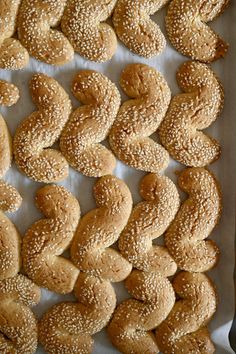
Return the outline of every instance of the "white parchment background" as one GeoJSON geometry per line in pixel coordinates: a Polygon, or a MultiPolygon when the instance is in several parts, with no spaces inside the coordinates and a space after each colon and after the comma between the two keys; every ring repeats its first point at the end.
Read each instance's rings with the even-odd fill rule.
{"type": "MultiPolygon", "coordinates": [[[[236,1],[232,0],[230,8],[218,20],[213,23],[213,27],[230,43],[230,51],[226,58],[213,64],[213,68],[219,76],[224,86],[226,95],[224,112],[214,125],[208,131],[220,140],[223,148],[222,159],[210,167],[216,174],[221,184],[224,195],[224,210],[220,225],[215,230],[212,236],[217,242],[221,250],[221,260],[217,268],[209,273],[216,283],[219,294],[219,305],[218,310],[210,326],[212,333],[212,337],[217,347],[216,354],[233,353],[228,340],[228,335],[231,325],[234,312],[234,292],[233,275],[235,256],[234,250],[235,212],[235,202],[236,148],[235,144],[236,120],[236,1]]],[[[173,95],[179,92],[175,79],[175,74],[179,65],[187,59],[178,54],[169,44],[163,54],[150,60],[146,60],[130,53],[120,42],[117,52],[110,62],[103,64],[97,64],[87,61],[76,55],[74,61],[62,67],[56,68],[31,59],[30,64],[26,69],[16,72],[7,72],[0,69],[0,78],[10,80],[19,87],[22,96],[16,105],[8,109],[0,107],[13,135],[19,122],[36,109],[31,100],[28,88],[28,82],[33,72],[42,72],[55,77],[69,93],[72,79],[78,70],[89,68],[103,72],[112,80],[118,84],[121,70],[129,63],[141,62],[154,66],[164,75],[170,86],[173,95]]],[[[41,185],[31,181],[19,173],[13,164],[12,169],[6,174],[6,180],[18,189],[24,200],[21,209],[14,215],[9,216],[17,226],[22,235],[33,222],[42,216],[34,206],[34,194],[41,185]]],[[[70,190],[80,201],[83,214],[95,206],[92,194],[92,187],[95,181],[71,170],[70,176],[62,184],[70,190]]],[[[144,173],[135,170],[127,167],[118,162],[114,173],[125,180],[132,192],[135,204],[140,198],[138,192],[138,184],[144,173]]],[[[63,298],[43,289],[41,303],[33,309],[38,317],[53,304],[59,301],[74,298],[70,295],[63,298]]],[[[95,354],[107,354],[118,353],[110,344],[105,331],[95,335],[95,354]]],[[[153,17],[165,33],[164,18],[166,11],[165,9],[153,17]]],[[[118,302],[128,296],[122,284],[116,286],[118,302]]],[[[174,179],[174,170],[184,168],[172,161],[166,173],[174,179]]],[[[74,107],[78,107],[78,101],[70,94],[74,107]]],[[[45,353],[40,347],[36,353],[45,353]]]]}

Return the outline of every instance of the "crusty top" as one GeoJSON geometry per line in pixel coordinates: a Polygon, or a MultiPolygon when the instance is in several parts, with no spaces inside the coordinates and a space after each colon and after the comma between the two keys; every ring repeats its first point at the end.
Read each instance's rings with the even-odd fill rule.
{"type": "Polygon", "coordinates": [[[130,64],[124,70],[121,75],[120,83],[122,88],[126,95],[133,99],[124,102],[119,111],[109,136],[109,141],[112,149],[118,158],[123,162],[132,167],[149,172],[153,172],[157,173],[166,168],[169,161],[169,156],[166,150],[152,139],[149,137],[156,131],[165,115],[170,101],[171,95],[170,90],[163,76],[152,67],[142,64],[130,64]]]}
{"type": "Polygon", "coordinates": [[[66,2],[66,0],[22,0],[18,18],[18,31],[19,39],[28,50],[31,55],[37,59],[46,63],[56,65],[62,65],[72,60],[74,55],[74,50],[67,38],[63,34],[63,33],[54,28],[59,25],[63,13],[66,2]]]}
{"type": "Polygon", "coordinates": [[[204,272],[214,267],[218,260],[219,256],[219,251],[214,241],[210,240],[204,241],[211,233],[218,221],[221,214],[222,204],[219,186],[213,174],[204,168],[190,168],[184,170],[179,176],[178,182],[181,189],[188,194],[188,198],[183,203],[176,217],[167,231],[165,236],[166,246],[180,269],[192,272],[204,272]]]}
{"type": "Polygon", "coordinates": [[[159,129],[160,138],[163,145],[174,159],[188,166],[203,167],[215,161],[220,157],[221,147],[217,141],[201,130],[205,129],[213,123],[219,115],[223,107],[224,99],[224,94],[221,83],[212,70],[207,65],[197,62],[190,61],[183,64],[177,72],[177,79],[179,86],[184,92],[174,97],[171,102],[166,115],[159,129]]]}
{"type": "Polygon", "coordinates": [[[62,19],[61,26],[64,33],[70,41],[76,51],[83,57],[96,62],[104,62],[111,59],[115,52],[117,45],[117,41],[115,33],[111,26],[104,22],[111,14],[117,0],[68,0],[62,19]]]}
{"type": "Polygon", "coordinates": [[[175,48],[184,55],[191,57],[193,59],[208,63],[225,56],[228,46],[225,41],[220,38],[218,34],[211,29],[206,23],[211,21],[222,13],[228,5],[229,0],[180,0],[172,0],[169,6],[166,19],[166,28],[169,39],[175,48]]]}
{"type": "Polygon", "coordinates": [[[153,15],[165,5],[170,0],[118,0],[114,11],[113,22],[116,32],[119,38],[130,50],[139,55],[148,58],[152,57],[161,53],[164,49],[166,45],[166,40],[159,27],[155,22],[150,19],[150,16],[153,15]]]}
{"type": "Polygon", "coordinates": [[[68,174],[68,163],[58,150],[53,149],[49,149],[58,139],[64,126],[69,118],[71,110],[71,103],[68,95],[55,79],[44,74],[34,74],[30,82],[30,89],[32,98],[39,110],[34,112],[31,115],[21,122],[17,129],[14,139],[14,154],[16,163],[20,170],[35,181],[49,183],[59,181],[65,179],[68,174]]]}
{"type": "Polygon", "coordinates": [[[98,72],[91,70],[83,70],[78,73],[73,80],[72,91],[74,95],[83,105],[76,109],[71,115],[69,120],[64,129],[60,138],[60,147],[63,154],[72,167],[84,174],[91,177],[99,177],[112,173],[116,164],[116,160],[111,151],[107,149],[104,145],[100,144],[108,135],[111,127],[116,117],[120,104],[120,94],[114,83],[113,83],[104,75],[98,72]]]}

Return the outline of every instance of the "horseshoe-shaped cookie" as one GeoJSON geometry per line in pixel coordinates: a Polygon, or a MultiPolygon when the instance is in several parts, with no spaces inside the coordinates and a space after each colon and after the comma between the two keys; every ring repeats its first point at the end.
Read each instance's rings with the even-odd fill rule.
{"type": "Polygon", "coordinates": [[[177,215],[165,234],[165,240],[167,248],[180,269],[192,272],[204,272],[210,270],[217,263],[219,256],[219,250],[213,240],[205,240],[210,234],[216,225],[221,214],[222,204],[219,186],[213,174],[203,168],[190,168],[184,170],[179,176],[178,182],[181,189],[189,195],[188,199],[183,202],[177,215]]]}
{"type": "Polygon", "coordinates": [[[30,227],[23,239],[22,256],[24,269],[28,277],[41,287],[45,287],[52,291],[62,294],[70,293],[73,289],[80,271],[75,267],[71,261],[61,256],[64,251],[69,248],[80,218],[80,208],[76,198],[63,187],[54,185],[50,185],[42,188],[37,192],[36,199],[36,204],[46,218],[38,221],[30,227]]]}
{"type": "Polygon", "coordinates": [[[50,183],[61,181],[67,177],[69,168],[68,163],[59,151],[50,148],[58,139],[69,117],[71,110],[71,103],[68,95],[55,79],[43,74],[34,74],[30,82],[30,89],[32,98],[39,110],[34,112],[31,115],[21,122],[17,129],[14,139],[14,154],[17,166],[25,175],[34,180],[39,182],[50,183]]]}
{"type": "Polygon", "coordinates": [[[60,23],[63,12],[66,4],[66,0],[22,0],[19,12],[18,21],[18,34],[21,42],[33,57],[48,64],[58,65],[62,65],[72,60],[74,56],[74,50],[67,38],[63,34],[63,33],[55,29],[60,23]]]}
{"type": "Polygon", "coordinates": [[[0,68],[3,69],[14,70],[21,69],[27,65],[29,60],[29,56],[27,51],[22,45],[18,39],[13,38],[16,28],[17,16],[21,0],[16,0],[10,1],[4,0],[0,0],[0,68]]]}
{"type": "Polygon", "coordinates": [[[68,0],[66,5],[61,24],[62,30],[72,44],[75,51],[85,58],[97,62],[104,62],[110,60],[116,51],[117,41],[115,33],[111,26],[104,22],[111,14],[117,0],[68,0]]]}
{"type": "Polygon", "coordinates": [[[110,132],[109,141],[112,149],[115,154],[121,161],[130,166],[140,170],[157,173],[166,168],[169,161],[169,156],[166,150],[160,145],[152,139],[150,137],[158,128],[167,111],[171,96],[170,90],[165,80],[161,74],[152,67],[142,64],[129,64],[122,73],[120,83],[122,88],[126,95],[133,98],[123,103],[119,111],[118,115],[110,132]]]}
{"type": "Polygon", "coordinates": [[[177,73],[177,80],[180,88],[185,92],[174,97],[171,102],[166,115],[160,126],[159,131],[160,139],[162,144],[174,159],[185,165],[195,167],[203,167],[212,163],[220,157],[221,149],[219,142],[200,130],[207,129],[218,117],[223,107],[224,99],[224,93],[221,84],[215,74],[207,65],[197,62],[185,62],[179,69],[177,73]]]}
{"type": "Polygon", "coordinates": [[[153,15],[163,7],[169,0],[138,0],[134,1],[128,0],[118,0],[114,11],[113,22],[116,32],[120,40],[133,52],[141,56],[148,58],[158,55],[163,51],[166,45],[166,41],[164,36],[159,27],[155,22],[151,20],[150,16],[153,15]]]}
{"type": "Polygon", "coordinates": [[[78,73],[75,78],[72,85],[72,91],[75,97],[82,102],[83,105],[76,109],[71,115],[69,120],[64,129],[60,138],[60,148],[70,165],[80,172],[91,177],[99,177],[112,173],[116,164],[116,160],[112,152],[100,143],[108,136],[111,127],[117,115],[120,104],[120,95],[118,90],[114,84],[104,75],[95,71],[89,70],[85,70],[78,73]]]}
{"type": "Polygon", "coordinates": [[[211,29],[207,24],[218,16],[224,11],[228,4],[229,0],[180,0],[172,0],[169,6],[166,21],[166,28],[169,39],[173,46],[181,53],[195,60],[207,63],[214,61],[225,56],[228,49],[228,45],[224,40],[220,38],[218,34],[211,29]]]}

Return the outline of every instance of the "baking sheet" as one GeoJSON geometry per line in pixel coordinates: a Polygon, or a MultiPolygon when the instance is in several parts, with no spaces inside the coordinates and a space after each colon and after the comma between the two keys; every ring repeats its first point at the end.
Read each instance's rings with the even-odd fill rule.
{"type": "MultiPolygon", "coordinates": [[[[235,202],[236,148],[235,144],[236,122],[236,34],[235,26],[236,20],[236,1],[232,0],[230,8],[218,20],[213,23],[213,27],[230,43],[230,51],[226,58],[213,64],[213,68],[220,78],[224,86],[226,95],[224,112],[214,125],[208,130],[211,134],[219,139],[223,148],[222,159],[214,164],[210,168],[216,175],[221,184],[224,196],[224,210],[220,225],[216,228],[211,237],[215,239],[221,250],[221,259],[218,267],[209,273],[216,283],[219,295],[219,305],[218,310],[210,326],[213,341],[216,345],[216,354],[234,353],[230,346],[228,337],[234,314],[234,287],[233,276],[235,256],[234,248],[235,230],[235,202]]],[[[153,66],[164,75],[170,86],[173,95],[179,92],[175,79],[176,70],[181,63],[187,60],[179,54],[168,44],[167,48],[163,54],[158,57],[148,60],[139,57],[131,53],[120,42],[117,52],[110,62],[102,64],[97,64],[87,61],[76,55],[74,61],[62,67],[57,68],[38,62],[31,58],[28,67],[21,71],[15,72],[0,71],[0,78],[11,81],[19,87],[22,96],[16,105],[8,109],[1,107],[1,111],[5,118],[13,135],[19,122],[36,109],[31,100],[28,88],[28,82],[33,72],[42,72],[55,77],[69,93],[72,79],[77,71],[83,69],[94,69],[102,72],[118,84],[120,73],[126,64],[138,62],[145,63],[153,66]]],[[[34,205],[34,197],[36,190],[42,185],[31,181],[19,173],[13,164],[12,169],[6,174],[6,180],[18,189],[24,200],[21,209],[14,215],[9,215],[23,236],[29,226],[41,216],[34,205]]],[[[92,188],[95,180],[81,175],[71,169],[69,178],[61,184],[70,190],[79,200],[83,214],[95,206],[92,194],[92,188]]],[[[124,179],[131,190],[135,203],[139,201],[138,184],[144,173],[131,169],[118,162],[114,174],[124,179]]],[[[72,295],[60,296],[42,289],[42,299],[39,305],[35,307],[34,311],[38,317],[53,304],[63,300],[74,299],[72,295]]],[[[119,353],[110,344],[105,331],[94,336],[95,342],[94,354],[110,354],[119,353]]],[[[129,296],[123,285],[123,283],[115,286],[119,302],[129,296]]],[[[175,179],[174,170],[184,168],[172,160],[165,174],[175,179]]],[[[166,11],[165,8],[152,18],[160,25],[165,33],[164,18],[166,11]]],[[[74,108],[78,107],[78,101],[70,94],[74,108]]],[[[44,353],[43,349],[39,347],[37,354],[44,353]]],[[[236,338],[236,333],[232,333],[231,338],[236,338]]],[[[126,98],[122,93],[122,100],[126,98]]]]}

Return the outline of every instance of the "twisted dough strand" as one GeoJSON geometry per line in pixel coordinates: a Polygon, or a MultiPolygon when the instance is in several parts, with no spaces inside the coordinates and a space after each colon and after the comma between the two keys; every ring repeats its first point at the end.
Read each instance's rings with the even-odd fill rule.
{"type": "Polygon", "coordinates": [[[85,70],[77,74],[72,85],[72,91],[75,97],[84,104],[71,114],[70,118],[63,131],[60,140],[60,148],[70,165],[80,172],[91,177],[100,177],[112,173],[116,164],[116,160],[113,153],[100,143],[106,138],[115,119],[120,105],[120,95],[115,85],[106,77],[102,74],[91,70],[85,70]]]}
{"type": "Polygon", "coordinates": [[[130,0],[118,0],[114,11],[113,22],[116,32],[119,38],[130,50],[139,55],[148,58],[158,55],[163,51],[166,45],[166,40],[158,25],[149,18],[163,7],[169,0],[138,0],[134,1],[130,0]]]}
{"type": "Polygon", "coordinates": [[[69,168],[67,162],[60,152],[54,149],[49,149],[58,139],[64,126],[69,118],[71,110],[71,103],[69,97],[57,81],[50,77],[43,74],[34,74],[30,82],[30,89],[33,101],[38,106],[38,111],[33,112],[30,116],[21,122],[17,129],[14,139],[14,154],[17,166],[22,172],[35,181],[49,183],[61,181],[67,177],[69,168]]]}
{"type": "Polygon", "coordinates": [[[8,1],[4,0],[0,0],[0,68],[3,69],[14,70],[21,69],[27,65],[29,60],[29,56],[27,51],[22,45],[18,39],[12,38],[15,32],[16,28],[17,16],[21,0],[14,0],[8,1]]]}
{"type": "Polygon", "coordinates": [[[150,137],[158,128],[167,110],[171,96],[169,88],[163,76],[153,68],[143,64],[131,64],[126,67],[121,76],[120,84],[125,93],[132,99],[125,102],[121,107],[110,133],[109,138],[110,144],[112,149],[118,158],[123,162],[132,167],[149,172],[158,172],[167,167],[169,160],[169,156],[166,150],[152,139],[150,137]]]}
{"type": "Polygon", "coordinates": [[[110,17],[116,2],[116,0],[68,0],[66,5],[61,24],[62,30],[72,44],[76,52],[77,52],[84,58],[97,62],[104,62],[110,60],[115,53],[117,46],[117,41],[115,33],[111,26],[104,22],[110,17]]]}
{"type": "Polygon", "coordinates": [[[221,213],[222,206],[221,195],[218,184],[213,174],[207,170],[202,168],[190,168],[185,170],[180,174],[178,182],[181,189],[189,195],[188,199],[184,201],[175,219],[167,231],[165,237],[166,246],[180,269],[192,272],[204,272],[210,270],[217,263],[219,256],[219,251],[214,241],[210,240],[205,241],[212,231],[217,223],[221,213]]]}
{"type": "Polygon", "coordinates": [[[70,245],[80,218],[80,209],[79,204],[72,194],[62,187],[52,185],[44,187],[37,192],[36,199],[36,203],[38,207],[45,215],[46,219],[42,219],[33,224],[27,232],[23,240],[22,254],[24,270],[30,279],[40,286],[61,294],[70,293],[73,289],[79,273],[78,269],[74,266],[70,260],[60,256],[70,245]]]}
{"type": "Polygon", "coordinates": [[[161,142],[174,159],[188,166],[199,167],[203,167],[213,162],[219,158],[221,153],[221,147],[217,141],[201,131],[211,125],[218,117],[223,107],[224,97],[222,86],[212,70],[205,65],[197,62],[185,62],[179,69],[177,73],[177,80],[180,88],[185,92],[174,97],[171,102],[169,109],[159,129],[161,142]]]}
{"type": "Polygon", "coordinates": [[[142,181],[140,188],[140,192],[144,200],[136,205],[132,212],[128,223],[121,235],[119,242],[119,248],[121,252],[131,263],[136,268],[126,280],[126,286],[129,292],[135,299],[130,299],[123,302],[117,308],[108,328],[108,332],[112,342],[121,352],[126,354],[135,353],[135,354],[148,353],[153,354],[158,352],[156,341],[151,331],[159,325],[168,315],[175,303],[175,295],[172,286],[167,277],[172,275],[176,272],[177,266],[165,247],[152,245],[152,240],[159,237],[166,229],[174,218],[179,206],[179,196],[176,187],[168,178],[155,174],[148,174],[142,181]]]}
{"type": "Polygon", "coordinates": [[[20,40],[33,57],[48,64],[58,65],[62,65],[72,60],[74,55],[74,51],[68,39],[59,30],[53,29],[59,25],[66,4],[66,0],[22,0],[19,12],[18,21],[18,33],[20,40]]]}
{"type": "Polygon", "coordinates": [[[173,46],[181,53],[193,59],[207,63],[214,61],[226,55],[228,48],[228,44],[223,40],[206,24],[214,19],[224,11],[228,4],[229,0],[180,0],[172,0],[169,6],[166,21],[166,28],[169,39],[173,46]]]}
{"type": "Polygon", "coordinates": [[[211,342],[209,332],[205,326],[208,324],[216,310],[217,301],[217,297],[215,289],[209,278],[205,274],[196,273],[181,272],[176,277],[173,283],[173,286],[180,299],[176,303],[166,320],[162,322],[156,331],[156,338],[160,351],[164,354],[178,354],[183,353],[206,354],[214,353],[215,349],[213,343],[211,342]]]}
{"type": "Polygon", "coordinates": [[[118,238],[128,220],[132,206],[132,198],[130,192],[124,182],[113,176],[104,176],[95,185],[94,192],[97,208],[86,214],[81,220],[72,243],[71,252],[72,259],[81,271],[75,286],[75,294],[78,300],[78,303],[61,303],[51,308],[43,317],[40,322],[39,329],[40,340],[46,350],[52,354],[63,353],[92,353],[93,340],[91,336],[99,331],[106,326],[115,308],[116,302],[116,296],[110,281],[116,282],[123,280],[131,272],[131,266],[118,252],[110,247],[118,238]]]}

